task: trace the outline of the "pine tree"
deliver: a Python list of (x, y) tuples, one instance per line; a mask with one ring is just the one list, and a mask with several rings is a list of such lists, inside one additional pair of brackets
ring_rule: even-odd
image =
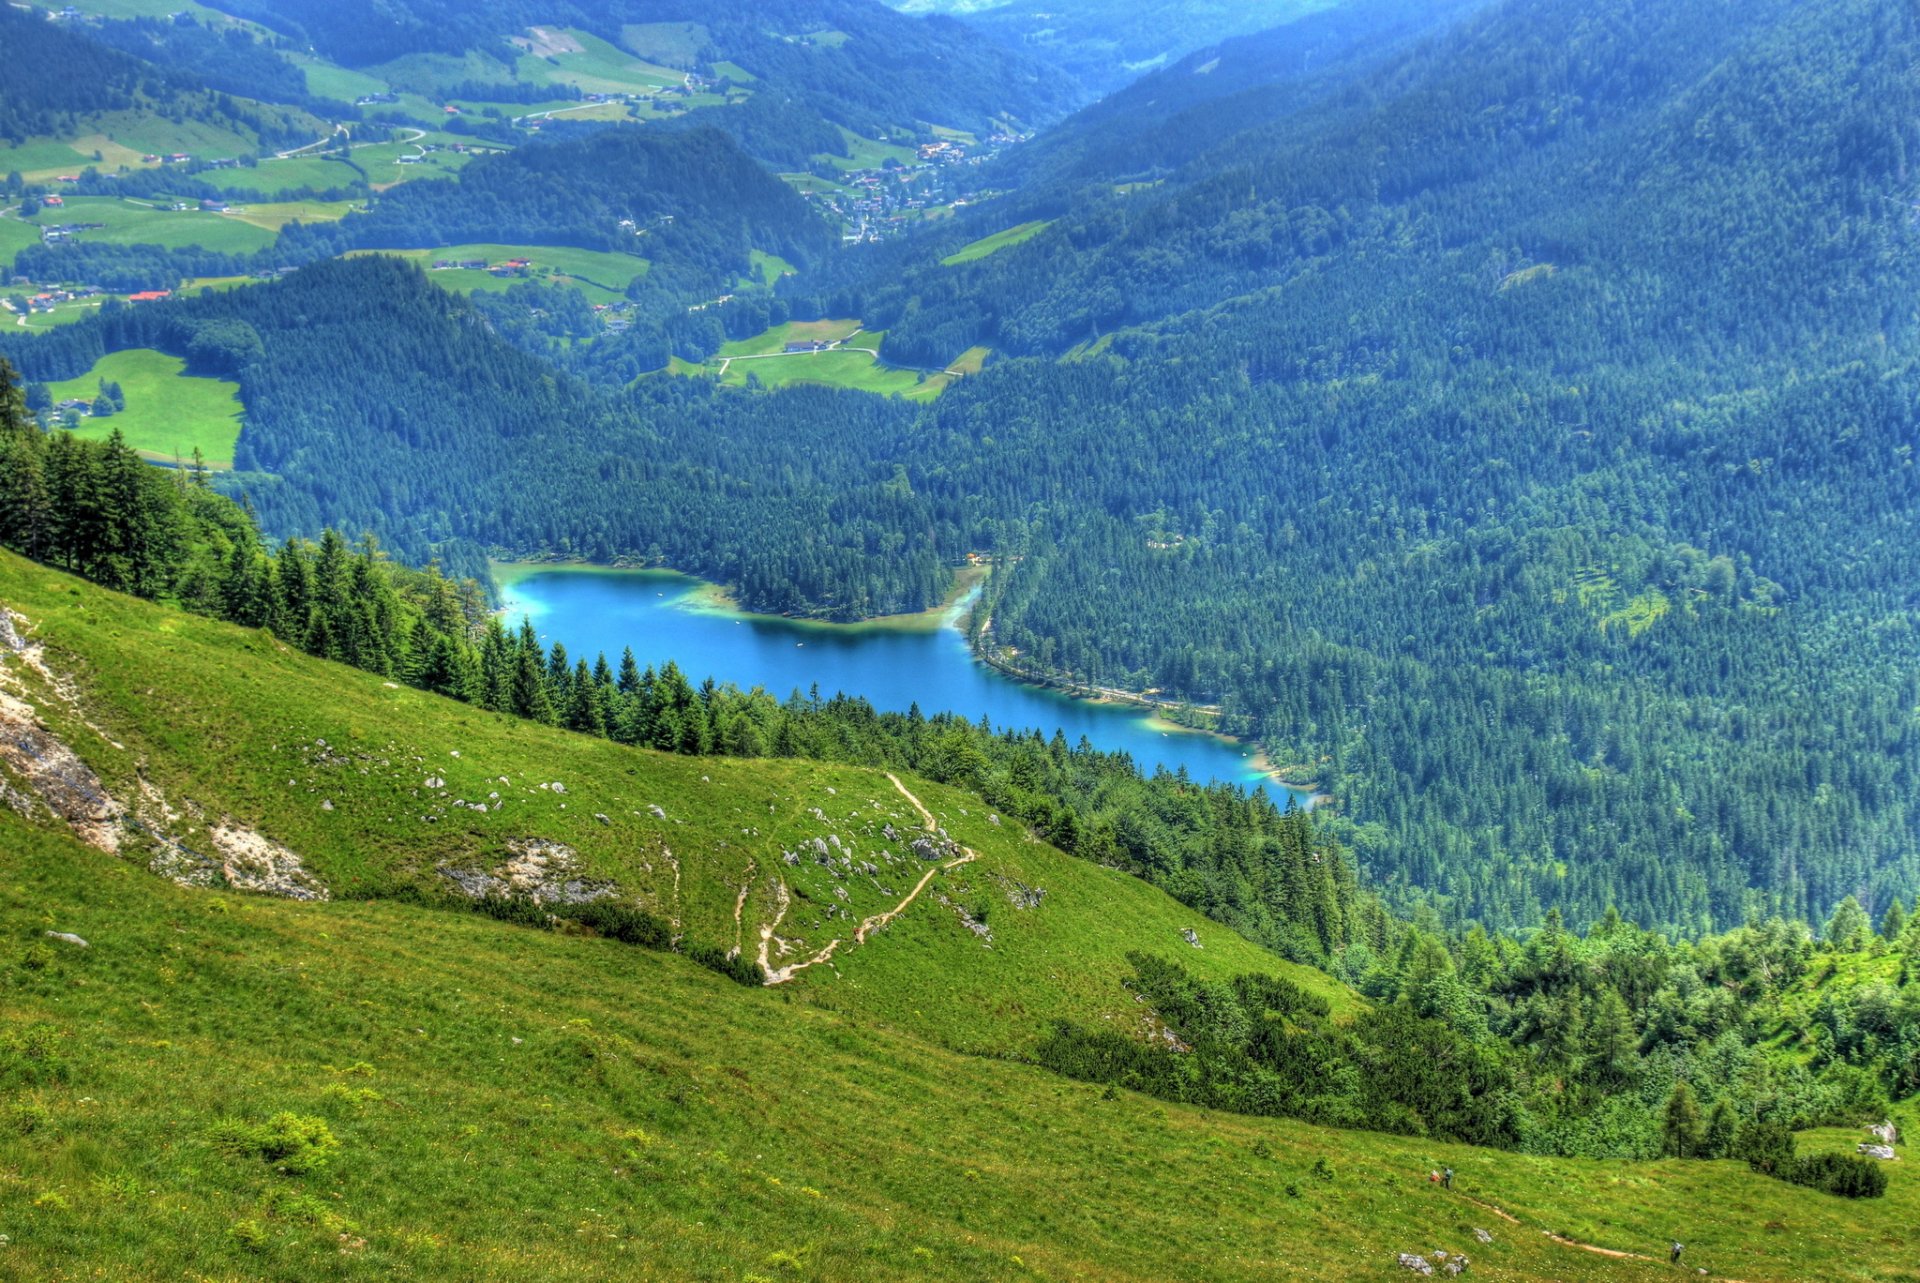
[(1891, 900), (1881, 919), (1878, 934), (1882, 940), (1891, 943), (1898, 942), (1906, 927), (1907, 916), (1899, 897), (1895, 896)]
[(1835, 910), (1827, 925), (1826, 938), (1830, 947), (1843, 952), (1857, 952), (1865, 947), (1871, 930), (1870, 921), (1855, 897), (1850, 895), (1842, 900)]
[(1663, 1154), (1671, 1157), (1694, 1158), (1702, 1155), (1706, 1142), (1706, 1128), (1697, 1099), (1690, 1085), (1684, 1079), (1676, 1082), (1664, 1111), (1662, 1127)]

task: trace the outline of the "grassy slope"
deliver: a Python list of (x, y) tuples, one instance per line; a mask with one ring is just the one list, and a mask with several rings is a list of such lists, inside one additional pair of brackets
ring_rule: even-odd
[[(761, 387), (772, 388), (800, 384), (813, 384), (928, 400), (943, 391), (953, 380), (942, 372), (923, 378), (918, 371), (885, 365), (869, 354), (882, 348), (886, 332), (864, 330), (856, 319), (787, 322), (750, 338), (726, 343), (715, 357), (699, 367), (680, 362), (669, 367), (675, 373), (717, 374), (723, 383), (745, 387), (750, 375)], [(844, 341), (846, 350), (785, 354), (782, 349), (789, 341)], [(976, 361), (974, 353), (962, 354), (961, 363)], [(980, 359), (984, 359), (984, 350), (976, 348)], [(967, 372), (964, 364), (954, 367)]]
[[(435, 866), (492, 867), (508, 858), (508, 842), (534, 836), (573, 846), (583, 876), (609, 879), (699, 941), (757, 950), (759, 924), (773, 920), (782, 883), (793, 897), (780, 929), (795, 961), (851, 932), (847, 916), (826, 917), (825, 905), (843, 906), (859, 919), (893, 907), (928, 867), (879, 830), (919, 830), (920, 818), (882, 772), (809, 763), (676, 758), (569, 735), (383, 683), (378, 677), (311, 663), (264, 636), (97, 593), (70, 594), (64, 577), (10, 560), (0, 572), (0, 600), (34, 621), (49, 649), (90, 691), (91, 715), (124, 749), (101, 744), (84, 754), (117, 797), (135, 795), (134, 763), (145, 757), (145, 779), (178, 807), (188, 797), (209, 816), (232, 815), (299, 852), (309, 869), (339, 894), (401, 882), (440, 886)], [(864, 948), (842, 948), (835, 962), (851, 979), (890, 974), (901, 987), (935, 985), (949, 967), (978, 976), (977, 1016), (926, 1008), (917, 1026), (956, 1044), (1005, 1043), (1039, 1033), (1053, 1016), (1131, 1018), (1133, 1003), (1118, 985), (1131, 947), (1181, 958), (1206, 975), (1258, 970), (1285, 973), (1342, 998), (1321, 975), (1279, 960), (1138, 883), (1071, 860), (1010, 825), (992, 825), (978, 802), (923, 780), (906, 785), (982, 858), (961, 876), (939, 876), (911, 913)], [(835, 878), (809, 858), (789, 867), (781, 856), (816, 838), (839, 841), (882, 868), (879, 876)], [(991, 903), (996, 948), (986, 951), (932, 897), (962, 893)], [(1057, 991), (1028, 992), (1036, 968), (1065, 961), (1046, 941), (1071, 941), (1078, 982)], [(1041, 909), (1015, 912), (996, 878), (1014, 878), (1049, 890)], [(897, 960), (877, 961), (891, 935), (924, 915), (936, 919)], [(833, 988), (836, 972), (826, 966), (801, 973), (801, 987)], [(503, 805), (484, 813), (452, 805), (495, 793)], [(174, 836), (203, 846), (204, 833), (190, 820)], [(1194, 952), (1178, 933), (1193, 926), (1210, 946)], [(197, 676), (215, 670), (239, 679), (213, 686)], [(1112, 904), (1127, 903), (1125, 930), (1115, 926)]]
[(1023, 223), (974, 242), (940, 261), (946, 266), (954, 266), (982, 259), (1001, 249), (1020, 244), (1034, 237), (1050, 225), (1050, 219)]
[(21, 250), (40, 243), (41, 237), (34, 225), (11, 214), (0, 215), (0, 268), (10, 268), (14, 256)]
[(630, 255), (573, 248), (485, 243), (426, 249), (363, 251), (357, 253), (381, 253), (418, 262), (429, 269), (429, 280), (459, 294), (478, 290), (503, 291), (527, 279), (515, 276), (497, 277), (486, 271), (455, 268), (434, 270), (431, 264), (443, 260), (484, 260), (495, 265), (521, 256), (531, 260), (534, 280), (573, 287), (592, 303), (612, 303), (624, 299), (626, 287), (650, 269), (649, 261)]
[(243, 414), (237, 383), (185, 375), (182, 359), (149, 349), (132, 349), (107, 354), (81, 378), (48, 385), (54, 400), (96, 397), (101, 379), (119, 383), (126, 398), (126, 410), (105, 419), (84, 418), (76, 433), (83, 438), (103, 439), (117, 428), (131, 447), (161, 461), (190, 457), (197, 446), (210, 467), (230, 468)]
[(127, 245), (142, 244), (171, 248), (194, 247), (235, 254), (250, 253), (273, 243), (273, 232), (218, 213), (195, 211), (178, 212), (155, 203), (144, 203), (105, 197), (68, 197), (63, 208), (42, 210), (32, 221), (40, 225), (99, 223), (105, 226), (81, 234), (88, 243)]
[[(980, 822), (977, 802), (908, 781), (984, 859), (936, 885), (1003, 873), (1050, 888), (1031, 925), (997, 908), (992, 952), (924, 901), (870, 945), (842, 953), (841, 976), (777, 990), (746, 990), (670, 956), (396, 904), (310, 904), (186, 889), (0, 813), (0, 993), (11, 1029), (51, 1022), (65, 1075), (13, 1087), (0, 1137), (1, 1270), (32, 1278), (771, 1278), (1396, 1278), (1396, 1251), (1467, 1248), (1477, 1277), (1576, 1280), (1664, 1275), (1664, 1265), (1592, 1255), (1550, 1243), (1541, 1229), (1644, 1253), (1681, 1234), (1692, 1262), (1747, 1280), (1903, 1278), (1920, 1191), (1901, 1164), (1888, 1201), (1855, 1205), (1758, 1178), (1733, 1164), (1567, 1162), (1211, 1114), (1064, 1081), (1013, 1062), (960, 1056), (938, 1045), (1013, 1030), (1039, 1010), (1095, 1011), (1109, 952), (1188, 918), (1154, 891)], [(745, 855), (764, 799), (842, 807), (888, 798), (873, 774), (797, 763), (678, 761), (516, 725), (289, 654), (265, 638), (118, 599), (0, 555), (0, 601), (31, 619), (51, 666), (71, 670), (93, 730), (8, 659), (44, 719), (122, 788), (135, 760), (173, 801), (254, 821), (338, 885), (356, 867), (427, 865), (508, 832), (567, 837), (600, 872), (624, 869), (651, 845), (644, 823), (590, 819), (612, 790), (664, 801), (689, 885)], [(355, 751), (415, 740), (436, 752), (431, 769), (566, 778), (570, 791), (491, 816), (383, 825), (376, 813), (413, 797)], [(213, 1149), (208, 1128), (223, 1115), (258, 1120), (282, 1109), (329, 1118), (342, 1152), (320, 1172), (293, 1178)], [(1261, 964), (1257, 949), (1201, 923), (1207, 950), (1179, 954), (1204, 972)], [(685, 899), (690, 929), (730, 928), (725, 878)], [(1524, 1225), (1431, 1189), (1424, 1171), (1453, 1165), (1461, 1192), (1508, 1208)], [(271, 744), (309, 744), (321, 728), (340, 764), (299, 769)], [(83, 951), (38, 941), (44, 930), (74, 931), (93, 943)], [(274, 1189), (310, 1193), (305, 1208), (269, 1204)], [(701, 851), (724, 831), (733, 846), (715, 861)], [(1835, 1132), (1808, 1147), (1850, 1145)]]

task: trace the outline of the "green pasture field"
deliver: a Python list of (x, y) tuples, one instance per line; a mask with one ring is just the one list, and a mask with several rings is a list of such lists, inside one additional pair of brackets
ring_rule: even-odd
[(102, 380), (119, 383), (125, 395), (126, 410), (106, 418), (82, 418), (76, 435), (101, 440), (118, 428), (128, 445), (154, 460), (189, 459), (197, 446), (210, 468), (231, 468), (243, 410), (235, 383), (186, 375), (182, 359), (149, 349), (133, 349), (107, 354), (82, 377), (47, 385), (55, 401), (75, 398), (94, 399)]
[(1050, 220), (1036, 220), (1020, 224), (976, 241), (941, 260), (944, 266), (955, 266), (979, 260), (1005, 248), (1023, 243), (1037, 235), (1050, 225)]

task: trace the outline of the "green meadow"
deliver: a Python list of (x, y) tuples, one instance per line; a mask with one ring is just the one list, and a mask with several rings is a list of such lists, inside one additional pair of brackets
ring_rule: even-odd
[(306, 190), (324, 191), (349, 188), (365, 181), (353, 167), (339, 160), (317, 153), (307, 153), (283, 159), (265, 159), (255, 166), (206, 171), (195, 177), (225, 191), (258, 191), (269, 195)]
[(585, 93), (643, 94), (684, 81), (684, 73), (643, 61), (590, 33), (571, 29), (535, 27), (514, 41), (523, 51), (515, 65), (517, 79), (532, 85), (561, 84), (573, 86)]
[[(448, 247), (398, 250), (354, 251), (354, 256), (379, 253), (422, 264), (433, 283), (462, 294), (476, 290), (504, 291), (528, 279), (573, 287), (594, 303), (611, 303), (624, 299), (626, 287), (649, 271), (650, 263), (636, 256), (568, 247), (514, 246), (499, 244), (471, 244)], [(434, 261), (484, 260), (493, 266), (523, 256), (531, 261), (530, 275), (499, 277), (486, 270), (455, 268), (433, 269)]]
[(1037, 235), (1050, 225), (1050, 220), (1036, 220), (1020, 224), (976, 241), (941, 260), (944, 266), (954, 266), (983, 259), (999, 250), (1023, 243)]
[(84, 438), (103, 439), (117, 428), (130, 446), (156, 461), (188, 460), (197, 447), (210, 467), (231, 468), (243, 410), (235, 383), (186, 375), (182, 359), (149, 349), (133, 349), (104, 355), (83, 377), (47, 385), (55, 401), (78, 398), (93, 400), (102, 380), (119, 383), (125, 395), (126, 410), (106, 418), (82, 418), (76, 434)]
[(63, 208), (42, 210), (32, 221), (40, 225), (98, 223), (104, 226), (79, 234), (88, 243), (161, 246), (169, 249), (195, 247), (227, 253), (247, 254), (273, 244), (274, 232), (229, 215), (192, 209), (178, 212), (159, 199), (149, 202), (109, 197), (67, 197)]
[[(936, 398), (958, 376), (977, 372), (988, 351), (983, 348), (970, 350), (946, 370), (929, 374), (885, 364), (874, 355), (881, 351), (886, 332), (865, 330), (856, 319), (787, 322), (750, 338), (727, 343), (707, 362), (697, 365), (675, 359), (668, 367), (670, 374), (711, 376), (730, 386), (753, 386), (768, 389), (797, 385), (818, 385), (919, 399)], [(839, 342), (841, 347), (815, 352), (785, 353), (788, 342)]]
[[(158, 830), (195, 849), (237, 825), (298, 855), (335, 896), (314, 904), (173, 883), (148, 871), (139, 829), (124, 828), (117, 855), (85, 845), (58, 821), (0, 810), (0, 1173), (0, 1274), (32, 1280), (293, 1279), (1130, 1280), (1405, 1279), (1398, 1253), (1467, 1252), (1473, 1278), (1578, 1282), (1667, 1278), (1666, 1242), (1683, 1238), (1689, 1267), (1752, 1283), (1909, 1278), (1920, 1178), (1894, 1163), (1886, 1199), (1852, 1203), (1766, 1179), (1733, 1162), (1564, 1160), (1211, 1112), (1063, 1079), (1024, 1062), (1022, 1040), (1054, 1018), (1137, 1020), (1117, 956), (1130, 946), (1169, 952), (1206, 977), (1266, 969), (1308, 984), (1351, 1009), (1352, 996), (1174, 905), (1156, 890), (989, 822), (979, 799), (916, 778), (801, 762), (667, 757), (503, 718), (296, 654), (271, 638), (116, 596), (0, 553), (0, 600), (36, 651), (0, 657), (10, 694)], [(797, 891), (776, 936), (802, 935), (831, 881), (778, 855), (810, 831), (855, 839), (874, 821), (914, 825), (910, 794), (977, 857), (933, 873), (928, 891), (884, 927), (781, 986), (747, 989), (673, 954), (392, 898), (442, 867), (485, 867), (529, 835), (567, 844), (581, 872), (678, 918), (691, 939), (748, 946), (779, 908), (765, 885), (789, 877)], [(996, 909), (990, 949), (940, 900), (977, 901), (1003, 879), (1038, 880), (1050, 893), (1035, 910)], [(1854, 1133), (1804, 1133), (1802, 1152), (1851, 1150)], [(504, 809), (453, 811), (449, 799), (491, 787)], [(1442, 1165), (1457, 1172), (1450, 1193), (1425, 1178)]]

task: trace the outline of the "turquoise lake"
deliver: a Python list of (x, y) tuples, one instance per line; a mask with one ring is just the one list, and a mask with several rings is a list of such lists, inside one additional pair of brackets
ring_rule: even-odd
[(1100, 750), (1128, 752), (1143, 771), (1186, 769), (1192, 778), (1264, 788), (1283, 807), (1291, 796), (1307, 802), (1307, 791), (1289, 789), (1256, 768), (1252, 751), (1231, 741), (1174, 727), (1135, 708), (1083, 700), (1009, 679), (975, 660), (958, 625), (966, 603), (951, 608), (944, 626), (914, 629), (885, 625), (831, 625), (743, 614), (712, 605), (701, 581), (666, 572), (558, 568), (506, 575), (500, 589), (509, 626), (528, 616), (547, 645), (559, 640), (576, 657), (605, 653), (613, 664), (629, 646), (643, 668), (674, 660), (696, 685), (706, 677), (748, 689), (758, 686), (783, 699), (794, 690), (861, 696), (883, 711), (905, 711), (916, 701), (924, 713), (957, 712), (976, 722), (985, 715), (997, 729), (1061, 730), (1072, 744), (1084, 737)]

